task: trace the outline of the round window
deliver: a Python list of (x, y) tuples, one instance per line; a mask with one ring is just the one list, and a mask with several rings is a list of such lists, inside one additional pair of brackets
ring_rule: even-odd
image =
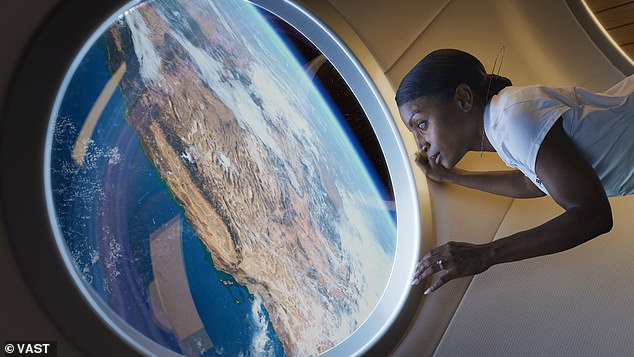
[(133, 3), (119, 10), (96, 31), (75, 58), (58, 92), (48, 128), (44, 159), (44, 185), (49, 218), (57, 246), (75, 284), (100, 318), (123, 338), (145, 353), (197, 355), (336, 355), (361, 353), (378, 340), (397, 315), (409, 290), (409, 276), (418, 248), (418, 209), (408, 161), (391, 117), (361, 66), (332, 33), (303, 9), (285, 1), (159, 0)]

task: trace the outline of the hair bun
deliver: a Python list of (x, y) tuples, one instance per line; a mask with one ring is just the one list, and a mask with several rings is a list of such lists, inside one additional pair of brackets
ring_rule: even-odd
[(512, 85), (511, 80), (505, 77), (499, 75), (493, 74), (487, 74), (488, 87), (489, 87), (488, 93), (487, 100), (493, 96), (497, 94), (504, 88)]

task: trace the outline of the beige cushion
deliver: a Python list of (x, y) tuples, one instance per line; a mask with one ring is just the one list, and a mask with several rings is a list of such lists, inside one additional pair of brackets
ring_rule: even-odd
[[(423, 243), (423, 252), (450, 241), (467, 241), (475, 243), (488, 243), (495, 234), (513, 200), (509, 198), (489, 194), (479, 191), (454, 185), (429, 182), (429, 189), (434, 241)], [(433, 353), (468, 286), (471, 278), (464, 278), (449, 282), (443, 288), (424, 298), (409, 329), (393, 352), (393, 356), (429, 356)], [(477, 153), (469, 153), (457, 166), (467, 170), (492, 170), (505, 169), (506, 167), (496, 154), (485, 153), (482, 157)], [(424, 290), (429, 284), (417, 287)]]
[[(565, 252), (496, 266), (474, 278), (436, 350), (435, 356), (633, 356), (634, 351), (634, 285), (630, 282), (634, 274), (634, 218), (634, 197), (611, 199), (615, 225), (611, 232)], [(515, 200), (496, 235), (496, 239), (540, 224), (563, 212), (549, 197), (530, 200)]]

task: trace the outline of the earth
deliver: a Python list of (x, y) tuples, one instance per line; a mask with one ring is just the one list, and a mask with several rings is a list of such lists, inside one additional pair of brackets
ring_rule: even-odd
[(246, 1), (160, 0), (137, 5), (112, 21), (84, 51), (63, 93), (52, 129), (51, 184), (59, 229), (76, 269), (93, 292), (125, 323), (162, 347), (186, 355), (279, 355), (310, 356), (326, 352), (354, 332), (369, 317), (386, 287), (393, 264), (396, 235), (393, 195), (381, 182), (371, 162), (329, 94), (315, 78), (290, 41), (277, 33), (268, 13)]

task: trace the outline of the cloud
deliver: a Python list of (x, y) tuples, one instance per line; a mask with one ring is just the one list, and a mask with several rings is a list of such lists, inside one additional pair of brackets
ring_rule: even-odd
[(159, 78), (159, 72), (161, 63), (161, 59), (154, 49), (154, 45), (149, 37), (151, 32), (144, 21), (142, 15), (137, 11), (129, 11), (124, 14), (125, 19), (129, 26), (131, 33), (134, 50), (140, 66), (140, 73), (143, 80), (147, 82), (156, 82)]
[(256, 295), (252, 305), (251, 318), (256, 329), (251, 342), (250, 351), (251, 356), (263, 357), (270, 356), (274, 356), (273, 344), (269, 336), (269, 326), (268, 321), (265, 315), (264, 309), (261, 298)]

